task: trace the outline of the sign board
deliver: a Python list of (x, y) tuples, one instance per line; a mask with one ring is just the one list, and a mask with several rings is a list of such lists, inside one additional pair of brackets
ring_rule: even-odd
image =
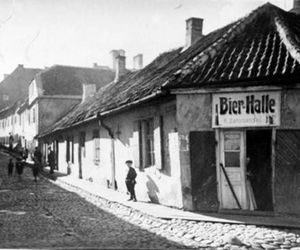
[(235, 93), (213, 94), (213, 98), (212, 107), (213, 108), (212, 125), (214, 128), (231, 127), (251, 127), (280, 126), (280, 92), (249, 92), (247, 93)]

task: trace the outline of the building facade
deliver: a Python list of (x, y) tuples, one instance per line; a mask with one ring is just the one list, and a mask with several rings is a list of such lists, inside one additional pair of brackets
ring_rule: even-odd
[(77, 105), (65, 116), (38, 137), (45, 146), (55, 144), (59, 171), (70, 172), (79, 178), (95, 181), (125, 192), (125, 177), (124, 162), (128, 159), (132, 159), (138, 172), (137, 187), (137, 195), (138, 199), (195, 211), (232, 211), (273, 214), (299, 214), (300, 209), (299, 176), (299, 151), (300, 147), (299, 126), (299, 82), (300, 78), (299, 36), (299, 14), (284, 11), (271, 4), (265, 4), (239, 20), (204, 36), (202, 32), (202, 20), (194, 18), (187, 20), (187, 42), (185, 47), (164, 53), (143, 69), (115, 78), (115, 81), (102, 88), (90, 99)]

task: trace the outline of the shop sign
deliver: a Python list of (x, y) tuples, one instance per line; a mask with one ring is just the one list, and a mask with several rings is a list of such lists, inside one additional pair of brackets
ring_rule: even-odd
[(250, 92), (248, 93), (235, 93), (213, 94), (213, 114), (212, 127), (246, 127), (269, 126), (276, 126), (280, 125), (280, 92)]

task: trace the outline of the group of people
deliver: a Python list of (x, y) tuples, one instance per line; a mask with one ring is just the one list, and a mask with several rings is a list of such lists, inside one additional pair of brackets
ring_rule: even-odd
[(21, 180), (21, 178), (23, 171), (24, 168), (26, 163), (25, 160), (20, 157), (18, 157), (14, 165), (13, 160), (14, 159), (9, 159), (8, 166), (8, 176), (11, 177), (13, 176), (14, 169), (15, 167), (15, 174), (18, 175), (19, 180)]
[[(128, 160), (125, 162), (128, 168), (127, 174), (126, 177), (125, 182), (128, 192), (130, 195), (129, 201), (137, 201), (135, 191), (136, 179), (137, 175), (136, 171), (132, 166), (133, 162), (130, 160)], [(18, 157), (14, 165), (13, 160), (14, 159), (10, 159), (8, 163), (8, 176), (12, 176), (14, 167), (15, 167), (15, 171), (18, 175), (20, 181), (23, 171), (23, 170), (26, 164), (26, 158), (24, 157)], [(37, 147), (36, 147), (34, 152), (32, 156), (34, 163), (32, 167), (32, 171), (34, 179), (34, 181), (37, 181), (37, 179), (39, 172), (42, 167), (42, 154)], [(50, 173), (54, 173), (55, 160), (55, 156), (53, 151), (49, 148), (48, 160), (50, 167)]]
[[(17, 158), (14, 164), (12, 157), (10, 160), (9, 158), (8, 167), (8, 175), (9, 177), (13, 176), (14, 169), (15, 167), (15, 174), (19, 176), (19, 180), (21, 180), (21, 177), (23, 173), (23, 170), (26, 165), (26, 160), (28, 156), (28, 154), (22, 154), (22, 157), (17, 157)], [(33, 177), (36, 182), (40, 171), (42, 168), (42, 154), (40, 150), (36, 146), (35, 150), (31, 156), (33, 160), (32, 171)], [(54, 173), (55, 161), (55, 156), (53, 151), (49, 148), (48, 160), (50, 167), (50, 173)]]

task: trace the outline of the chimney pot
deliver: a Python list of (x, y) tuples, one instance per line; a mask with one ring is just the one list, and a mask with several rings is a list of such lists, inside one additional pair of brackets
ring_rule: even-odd
[(113, 71), (116, 71), (117, 57), (120, 56), (125, 56), (125, 51), (121, 49), (119, 50), (112, 50), (110, 53), (112, 57), (112, 67)]
[[(116, 59), (116, 64), (115, 79), (114, 81), (116, 82), (120, 80), (120, 77), (126, 73), (126, 57), (121, 55), (119, 55)], [(125, 52), (124, 53), (125, 55)]]
[(294, 0), (293, 4), (293, 8), (289, 11), (298, 15), (300, 14), (300, 0)]
[(192, 45), (203, 36), (202, 30), (203, 28), (203, 19), (201, 18), (197, 18), (193, 17), (186, 20), (186, 47), (188, 47)]
[(133, 69), (135, 70), (139, 70), (143, 68), (143, 55), (141, 54), (139, 54), (133, 57)]
[(84, 83), (82, 84), (83, 88), (82, 97), (82, 102), (83, 102), (89, 97), (95, 94), (96, 92), (96, 84), (92, 84)]

